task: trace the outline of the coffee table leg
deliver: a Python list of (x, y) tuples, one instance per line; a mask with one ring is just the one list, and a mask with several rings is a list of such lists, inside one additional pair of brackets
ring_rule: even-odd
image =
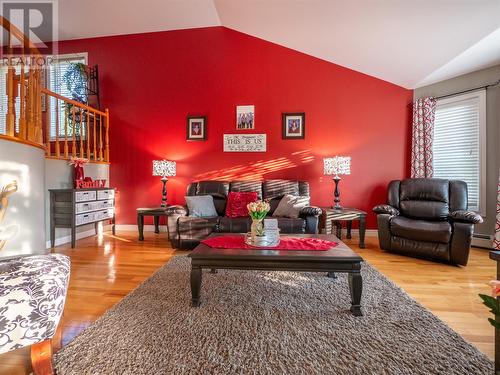
[(351, 298), (351, 306), (350, 310), (354, 316), (362, 316), (363, 314), (361, 308), (362, 284), (362, 278), (361, 273), (358, 272), (354, 273), (349, 273), (348, 278), (350, 292)]
[(217, 273), (217, 269), (213, 268), (212, 268), (210, 272), (210, 273), (215, 274)]
[(202, 279), (202, 269), (199, 267), (192, 267), (191, 271), (190, 280), (191, 284), (192, 302), (192, 306), (195, 307), (199, 307), (201, 303), (200, 298), (200, 294)]
[(335, 273), (336, 272), (328, 272), (327, 275), (328, 278), (337, 279), (337, 277)]

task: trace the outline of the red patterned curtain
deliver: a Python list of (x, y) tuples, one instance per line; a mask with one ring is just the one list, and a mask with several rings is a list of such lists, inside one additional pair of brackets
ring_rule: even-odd
[(411, 178), (428, 178), (433, 177), (433, 154), (432, 150), (433, 142), (434, 123), (436, 106), (436, 100), (431, 97), (417, 99), (414, 103), (413, 108), (412, 146), (411, 153)]
[(498, 196), (496, 210), (496, 217), (495, 234), (493, 242), (493, 247), (496, 251), (500, 250), (500, 178), (499, 176), (499, 181), (497, 187), (498, 194), (496, 195)]

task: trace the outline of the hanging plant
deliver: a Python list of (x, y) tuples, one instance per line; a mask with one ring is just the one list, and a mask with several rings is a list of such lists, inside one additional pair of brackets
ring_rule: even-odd
[(86, 65), (82, 63), (69, 63), (67, 68), (62, 78), (70, 95), (73, 100), (83, 103), (87, 103), (88, 81), (88, 70)]

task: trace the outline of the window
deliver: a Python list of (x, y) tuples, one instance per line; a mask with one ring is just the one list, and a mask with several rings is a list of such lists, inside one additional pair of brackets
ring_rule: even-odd
[[(87, 53), (81, 53), (83, 54), (63, 55), (57, 56), (49, 66), (47, 87), (52, 91), (63, 96), (71, 99), (72, 96), (65, 83), (63, 78), (67, 71), (70, 63), (82, 63), (86, 64), (87, 58)], [(58, 138), (64, 138), (64, 121), (68, 118), (66, 115), (66, 110), (60, 100), (58, 103), (59, 131)], [(51, 125), (50, 130), (51, 138), (56, 139), (56, 122), (55, 117), (56, 105), (55, 98), (51, 98), (50, 107), (51, 111), (50, 118)], [(72, 129), (70, 125), (68, 128), (68, 136), (72, 136)]]
[[(63, 81), (64, 76), (70, 63), (87, 63), (87, 53), (81, 53), (69, 55), (60, 55), (54, 58), (52, 62), (46, 71), (47, 77), (46, 85), (48, 89), (65, 97), (71, 98), (71, 95)], [(7, 66), (0, 66), (0, 95), (0, 134), (5, 134), (6, 130), (7, 99), (7, 95), (5, 91), (6, 85)], [(50, 106), (51, 130), (51, 138), (56, 138), (55, 129), (55, 111), (56, 107), (54, 98), (51, 98)], [(59, 132), (61, 137), (65, 134), (63, 126), (65, 117), (65, 109), (59, 100), (58, 112), (60, 128)], [(18, 130), (19, 106), (19, 96), (15, 102), (16, 114), (16, 130)], [(15, 70), (16, 75), (20, 73), (20, 66), (16, 65)], [(67, 135), (72, 135), (70, 127)]]
[(438, 100), (435, 115), (434, 140), (433, 146), (434, 164), (434, 178), (458, 179), (465, 181), (468, 186), (468, 199), (469, 209), (483, 213), (485, 212), (486, 166), (485, 142), (486, 108), (486, 96), (485, 89), (466, 94)]

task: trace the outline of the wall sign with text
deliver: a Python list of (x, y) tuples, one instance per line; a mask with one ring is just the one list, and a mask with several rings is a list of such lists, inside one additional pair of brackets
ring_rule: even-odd
[(224, 134), (224, 152), (266, 152), (266, 134)]

